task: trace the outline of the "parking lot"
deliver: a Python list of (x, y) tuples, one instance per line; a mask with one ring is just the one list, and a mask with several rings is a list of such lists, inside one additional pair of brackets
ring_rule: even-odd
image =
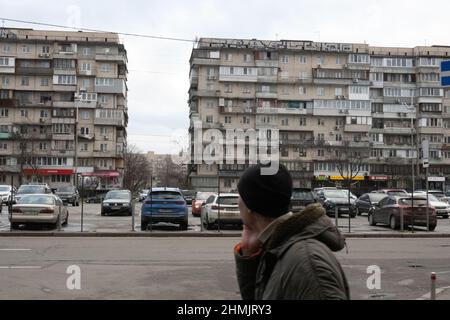
[[(83, 203), (83, 232), (126, 232), (132, 230), (132, 217), (128, 216), (101, 216), (100, 213), (101, 204), (92, 204)], [(367, 216), (365, 215), (351, 219), (350, 231), (353, 233), (382, 233), (393, 232), (388, 226), (369, 226)], [(81, 222), (82, 218), (81, 211), (82, 206), (76, 207), (69, 206), (69, 222), (67, 226), (63, 226), (61, 230), (65, 231), (76, 232), (81, 231)], [(4, 205), (0, 218), (0, 232), (10, 232), (10, 227), (8, 217), (8, 208)], [(189, 209), (189, 219), (188, 232), (201, 232), (200, 218), (192, 216)], [(438, 218), (438, 224), (435, 232), (440, 233), (450, 233), (450, 219), (442, 219)], [(179, 231), (177, 225), (163, 224), (153, 225), (152, 232), (171, 231)], [(140, 233), (140, 217), (141, 203), (135, 203), (135, 231)], [(349, 220), (347, 216), (342, 216), (338, 221), (338, 226), (342, 232), (349, 232)], [(18, 230), (34, 231), (49, 230), (44, 227), (38, 226), (25, 226)], [(236, 233), (240, 233), (241, 230), (225, 226), (221, 226), (221, 231)], [(418, 227), (414, 230), (418, 232), (426, 230)], [(334, 217), (331, 217), (332, 221), (335, 221)]]

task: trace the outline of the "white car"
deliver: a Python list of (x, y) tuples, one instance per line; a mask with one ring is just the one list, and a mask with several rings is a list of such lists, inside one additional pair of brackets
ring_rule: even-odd
[[(435, 195), (428, 193), (429, 204), (432, 206), (436, 209), (436, 216), (440, 216), (445, 219), (449, 218), (450, 212), (450, 204), (446, 202), (439, 200)], [(414, 192), (414, 196), (418, 195), (426, 197), (426, 192), (420, 191), (416, 192)]]
[(0, 185), (0, 197), (2, 204), (9, 204), (11, 200), (11, 190), (12, 190), (14, 194), (16, 191), (15, 187), (11, 187), (11, 185)]
[(65, 206), (60, 198), (52, 194), (32, 194), (30, 195), (24, 195), (12, 208), (12, 213), (10, 217), (10, 222), (13, 229), (17, 228), (22, 224), (30, 223), (49, 224), (54, 228), (58, 227), (58, 222), (65, 226), (68, 222), (69, 215), (67, 206)]
[(215, 194), (210, 196), (202, 207), (201, 212), (201, 222), (208, 231), (214, 227), (218, 227), (219, 221), (221, 226), (227, 224), (242, 226), (242, 221), (238, 205), (239, 197), (238, 193), (223, 193), (219, 195)]
[(149, 192), (149, 189), (143, 189), (145, 190), (141, 190), (139, 194), (139, 202), (141, 202), (145, 200)]

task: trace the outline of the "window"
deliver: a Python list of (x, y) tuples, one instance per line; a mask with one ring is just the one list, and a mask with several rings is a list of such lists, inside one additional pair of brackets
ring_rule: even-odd
[(320, 126), (324, 126), (325, 124), (324, 120), (322, 118), (318, 118), (318, 125)]
[(86, 48), (83, 48), (83, 55), (87, 56), (92, 54), (92, 48), (88, 47), (84, 47)]
[(30, 53), (31, 51), (31, 47), (27, 45), (23, 45), (22, 48), (22, 53)]
[(303, 71), (299, 73), (299, 79), (304, 80), (308, 78), (308, 73), (304, 71)]
[(90, 87), (90, 83), (91, 83), (89, 79), (83, 79), (82, 82), (82, 88), (86, 89)]
[(299, 63), (302, 64), (306, 64), (307, 62), (307, 57), (305, 55), (301, 55), (299, 58)]
[(302, 95), (306, 95), (306, 88), (302, 86), (300, 86), (299, 89), (299, 94)]
[(231, 116), (225, 116), (225, 123), (227, 124), (231, 124), (232, 120)]
[(214, 122), (213, 117), (214, 116), (206, 116), (206, 123), (213, 123)]
[(107, 104), (109, 101), (109, 99), (107, 95), (101, 95), (100, 98), (100, 102), (103, 104)]
[(10, 53), (11, 49), (11, 46), (8, 44), (3, 44), (2, 48), (2, 52), (5, 53)]
[(232, 61), (232, 54), (230, 53), (225, 53), (224, 56), (225, 61)]
[(302, 126), (306, 126), (306, 122), (307, 124), (306, 119), (307, 118), (302, 117), (300, 119), (299, 125)]
[(55, 69), (74, 69), (75, 67), (75, 60), (71, 59), (54, 59), (54, 65)]
[(281, 120), (281, 125), (284, 126), (288, 126), (289, 124), (289, 118), (287, 117), (283, 118)]
[(1, 108), (0, 111), (0, 118), (4, 118), (8, 117), (9, 110), (4, 108)]
[(41, 80), (41, 86), (49, 86), (49, 82), (50, 82), (49, 78), (45, 77), (42, 77)]
[(325, 91), (323, 87), (318, 87), (317, 90), (317, 95), (319, 96), (323, 96), (325, 95)]
[(107, 144), (100, 144), (100, 151), (103, 152), (107, 152)]
[(289, 56), (287, 55), (282, 55), (281, 58), (281, 62), (285, 64), (289, 62)]
[(224, 92), (227, 93), (232, 93), (232, 85), (230, 84), (225, 84)]
[(39, 150), (43, 151), (46, 150), (47, 150), (47, 143), (45, 142), (41, 142), (39, 145)]
[(29, 77), (22, 77), (21, 80), (21, 86), (29, 86)]
[(47, 118), (49, 117), (49, 113), (48, 110), (44, 109), (42, 110), (40, 110), (40, 118)]
[(5, 57), (0, 57), (0, 66), (8, 66), (9, 64), (9, 60), (10, 62), (9, 58)]
[(52, 129), (53, 129), (53, 133), (58, 134), (69, 134), (73, 133), (71, 125), (67, 124), (57, 123), (59, 124), (53, 124)]
[(336, 141), (342, 141), (343, 139), (342, 134), (336, 134), (335, 139), (336, 137)]
[(325, 155), (325, 153), (323, 149), (318, 149), (317, 152), (317, 156), (320, 157), (324, 157)]
[(28, 110), (22, 109), (21, 108), (20, 113), (21, 117), (28, 117)]
[(102, 72), (109, 72), (111, 71), (111, 67), (110, 64), (101, 64), (101, 68), (100, 68)]
[(242, 121), (243, 124), (250, 124), (250, 117), (246, 116), (243, 116)]
[(336, 88), (335, 89), (335, 95), (338, 96), (342, 96), (343, 94), (343, 89), (338, 87)]
[(246, 84), (244, 84), (243, 87), (243, 93), (249, 94), (250, 92), (251, 94), (250, 87), (250, 86)]
[(251, 54), (244, 54), (244, 62), (250, 62), (252, 61)]
[(42, 51), (41, 52), (45, 54), (49, 54), (50, 50), (50, 47), (48, 46), (42, 46), (41, 49)]
[(7, 143), (0, 143), (0, 149), (5, 150), (7, 150), (7, 145), (8, 147)]
[(2, 80), (1, 82), (3, 86), (8, 86), (9, 84), (9, 77), (5, 76), (4, 77), (3, 75)]
[(95, 83), (96, 86), (114, 86), (114, 79), (112, 78), (96, 78)]
[(370, 63), (370, 59), (369, 55), (361, 54), (350, 54), (349, 57), (349, 63), (365, 64), (369, 64)]
[(58, 75), (57, 84), (60, 85), (76, 85), (76, 76), (74, 75)]
[(90, 118), (89, 115), (89, 111), (81, 111), (80, 114), (80, 118), (83, 120), (88, 120)]
[(336, 57), (336, 65), (340, 65), (341, 63), (341, 58), (338, 54)]
[(315, 59), (317, 59), (317, 64), (319, 65), (323, 65), (324, 63), (324, 58), (321, 56), (319, 56)]
[(325, 136), (324, 133), (318, 133), (317, 138), (317, 139), (321, 141), (325, 140), (324, 137)]
[(80, 146), (80, 151), (84, 152), (88, 151), (88, 143), (81, 143)]
[(90, 71), (91, 69), (91, 63), (82, 63), (82, 71)]
[(89, 135), (89, 127), (81, 127), (80, 129), (80, 133), (83, 135)]

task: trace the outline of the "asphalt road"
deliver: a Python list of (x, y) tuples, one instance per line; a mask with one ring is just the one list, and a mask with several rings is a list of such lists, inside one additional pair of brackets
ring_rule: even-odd
[[(235, 275), (232, 248), (239, 238), (25, 238), (15, 237), (2, 239), (0, 243), (0, 299), (240, 299)], [(450, 287), (450, 258), (448, 254), (450, 239), (348, 239), (349, 254), (344, 251), (337, 253), (346, 273), (350, 284), (352, 299), (418, 299), (429, 292), (429, 275), (431, 271), (438, 272), (437, 288)], [(381, 268), (381, 290), (368, 290), (366, 283), (368, 278), (367, 267), (375, 264)], [(68, 266), (78, 265), (81, 271), (80, 290), (67, 290), (66, 281), (70, 275), (66, 273)], [(450, 298), (445, 292), (437, 298)]]
[[(100, 204), (84, 204), (83, 225), (83, 231), (92, 232), (122, 232), (132, 230), (132, 219), (128, 216), (106, 216), (102, 217), (100, 214)], [(389, 233), (393, 231), (387, 226), (369, 226), (367, 216), (365, 215), (351, 219), (351, 232), (356, 233), (360, 232), (381, 233)], [(69, 223), (67, 227), (63, 227), (63, 231), (81, 231), (81, 207), (75, 207), (69, 206)], [(195, 217), (189, 212), (189, 220), (188, 232), (197, 232), (201, 231), (200, 218)], [(7, 207), (3, 207), (2, 215), (0, 213), (0, 232), (10, 230), (9, 224)], [(438, 218), (438, 224), (435, 233), (450, 233), (450, 219), (442, 219)], [(163, 224), (158, 224), (153, 229), (154, 232), (163, 231), (178, 231), (177, 225)], [(349, 232), (349, 222), (348, 217), (344, 216), (338, 219), (338, 224), (341, 232)], [(137, 203), (135, 207), (135, 230), (140, 232), (140, 216), (141, 204)], [(223, 228), (228, 232), (240, 234), (240, 230), (229, 228)], [(27, 228), (23, 230), (34, 230), (38, 232), (41, 228), (37, 227)], [(424, 232), (424, 228), (417, 227), (415, 231)], [(332, 217), (333, 222), (336, 220)]]

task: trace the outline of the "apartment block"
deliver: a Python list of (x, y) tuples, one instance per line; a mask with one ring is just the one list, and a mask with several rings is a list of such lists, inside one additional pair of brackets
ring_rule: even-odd
[(123, 153), (126, 144), (127, 110), (127, 58), (126, 51), (117, 34), (106, 33), (46, 31), (27, 29), (16, 29), (2, 28), (0, 34), (0, 184), (16, 184), (34, 182), (47, 183), (53, 187), (68, 184), (76, 184), (80, 179), (76, 176), (86, 176), (89, 184), (96, 188), (106, 189), (121, 185), (124, 166)]
[[(366, 149), (368, 154), (355, 177), (354, 185), (362, 190), (386, 187), (411, 188), (412, 170), (417, 177), (416, 187), (425, 187), (425, 172), (421, 164), (422, 140), (428, 140), (430, 148), (430, 188), (444, 189), (450, 184), (450, 91), (440, 86), (440, 62), (448, 58), (450, 47), (437, 46), (408, 48), (373, 47), (366, 44), (334, 43), (320, 43), (308, 41), (277, 41), (201, 38), (193, 49), (190, 61), (190, 77), (189, 102), (191, 126), (189, 130), (192, 136), (194, 131), (193, 120), (202, 121), (204, 129), (213, 128), (224, 131), (228, 128), (258, 128), (270, 126), (279, 130), (280, 160), (290, 170), (296, 187), (331, 186), (342, 183), (342, 177), (337, 169), (336, 154), (341, 148)], [(248, 163), (193, 164), (188, 168), (191, 187), (201, 190), (233, 190)], [(193, 137), (190, 142), (192, 157), (195, 142)]]

